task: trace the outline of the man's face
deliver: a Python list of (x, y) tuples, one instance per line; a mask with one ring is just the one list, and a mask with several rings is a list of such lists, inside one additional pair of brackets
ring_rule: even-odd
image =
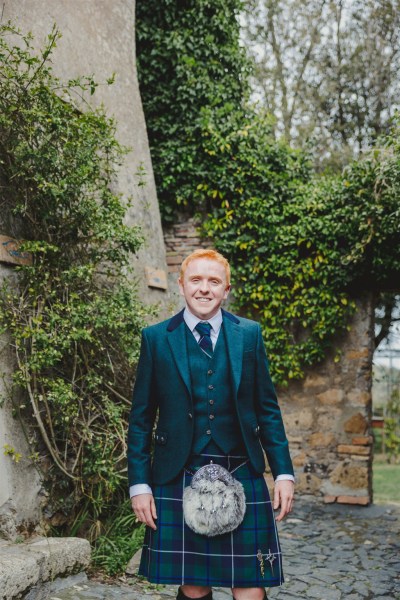
[(178, 280), (180, 292), (184, 297), (188, 308), (193, 314), (202, 320), (206, 320), (214, 316), (218, 311), (223, 300), (227, 298), (231, 286), (227, 284), (225, 269), (223, 265), (216, 261), (211, 259), (199, 258), (190, 262), (186, 269), (183, 279)]

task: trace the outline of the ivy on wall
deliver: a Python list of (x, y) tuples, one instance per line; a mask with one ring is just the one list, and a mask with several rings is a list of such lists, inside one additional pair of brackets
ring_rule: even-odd
[(351, 164), (340, 177), (313, 178), (304, 156), (272, 142), (268, 131), (259, 120), (254, 120), (243, 130), (233, 129), (224, 140), (210, 128), (205, 144), (205, 151), (212, 149), (214, 167), (208, 172), (216, 174), (197, 186), (205, 204), (208, 196), (220, 198), (220, 202), (204, 222), (203, 227), (215, 246), (229, 258), (233, 266), (234, 306), (244, 315), (257, 318), (261, 323), (275, 381), (282, 384), (291, 379), (303, 377), (304, 367), (323, 359), (334, 335), (346, 330), (350, 316), (355, 309), (354, 297), (368, 290), (394, 289), (400, 280), (400, 223), (399, 130), (395, 128), (382, 149), (377, 149), (362, 161)]
[(209, 165), (208, 156), (203, 153), (201, 145), (203, 133), (204, 114), (209, 109), (214, 113), (221, 109), (227, 114), (241, 106), (249, 91), (247, 76), (249, 72), (249, 64), (243, 48), (239, 45), (239, 28), (238, 15), (242, 4), (241, 0), (149, 0), (136, 3), (136, 28), (138, 73), (161, 212), (164, 222), (173, 222), (176, 210), (188, 210), (193, 212), (196, 181), (207, 176)]
[(53, 74), (49, 58), (59, 36), (54, 29), (41, 53), (34, 52), (31, 39), (8, 25), (1, 28), (0, 51), (0, 196), (2, 233), (24, 240), (21, 250), (31, 253), (32, 264), (15, 267), (16, 277), (6, 278), (0, 290), (0, 331), (8, 333), (16, 359), (11, 392), (16, 414), (31, 415), (38, 436), (28, 436), (35, 462), (50, 492), (49, 513), (57, 513), (57, 524), (81, 523), (81, 534), (92, 525), (97, 528), (104, 512), (126, 496), (125, 439), (134, 369), (139, 349), (140, 331), (144, 325), (146, 313), (129, 278), (129, 262), (142, 243), (140, 229), (123, 224), (128, 202), (113, 191), (118, 168), (126, 152), (115, 139), (115, 123), (100, 109), (92, 109), (84, 98), (95, 92), (97, 83), (90, 77), (62, 83)]
[(273, 137), (270, 118), (248, 102), (249, 90), (248, 84), (249, 64), (239, 43), (240, 28), (237, 18), (242, 3), (236, 0), (198, 1), (183, 4), (177, 0), (159, 0), (137, 5), (138, 60), (141, 89), (162, 213), (165, 221), (172, 221), (178, 210), (200, 214), (203, 231), (231, 262), (234, 276), (234, 309), (261, 322), (275, 383), (285, 384), (291, 379), (302, 377), (305, 367), (323, 358), (335, 334), (345, 331), (355, 307), (353, 298), (363, 290), (394, 289), (400, 276), (399, 193), (399, 137), (397, 128), (366, 158), (349, 166), (342, 175), (335, 177), (316, 177), (305, 155)]

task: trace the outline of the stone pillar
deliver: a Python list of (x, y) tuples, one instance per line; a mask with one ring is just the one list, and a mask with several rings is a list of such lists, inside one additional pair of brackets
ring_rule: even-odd
[(365, 505), (372, 501), (372, 459), (373, 439), (371, 433), (371, 415), (372, 407), (371, 392), (373, 345), (373, 304), (371, 295), (367, 294), (357, 301), (357, 311), (351, 323), (350, 330), (345, 337), (337, 340), (335, 346), (340, 349), (340, 360), (335, 363), (333, 352), (328, 353), (324, 362), (308, 371), (304, 380), (290, 385), (287, 391), (281, 390), (279, 395), (296, 471), (297, 489), (301, 495), (322, 498), (328, 503), (333, 502)]

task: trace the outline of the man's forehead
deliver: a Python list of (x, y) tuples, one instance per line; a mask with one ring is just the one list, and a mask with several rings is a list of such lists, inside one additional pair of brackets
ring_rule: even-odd
[(208, 275), (207, 276), (213, 275), (217, 276), (222, 279), (226, 277), (226, 273), (224, 265), (217, 261), (212, 259), (199, 258), (192, 261), (188, 264), (184, 275), (191, 277)]

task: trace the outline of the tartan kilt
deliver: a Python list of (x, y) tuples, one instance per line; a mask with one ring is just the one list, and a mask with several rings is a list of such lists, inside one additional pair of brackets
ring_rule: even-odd
[[(229, 587), (269, 587), (278, 586), (283, 583), (281, 552), (275, 520), (268, 489), (263, 476), (256, 473), (245, 456), (226, 456), (204, 453), (191, 458), (189, 468), (184, 470), (172, 481), (163, 485), (155, 485), (153, 491), (157, 512), (156, 531), (146, 526), (146, 530), (139, 569), (139, 574), (147, 578), (150, 582), (163, 584)], [(246, 498), (246, 514), (240, 526), (232, 532), (213, 537), (209, 537), (195, 533), (186, 525), (183, 518), (182, 497), (184, 488), (190, 484), (192, 476), (190, 472), (210, 462), (210, 459), (231, 471), (239, 466), (232, 475), (243, 484)]]

